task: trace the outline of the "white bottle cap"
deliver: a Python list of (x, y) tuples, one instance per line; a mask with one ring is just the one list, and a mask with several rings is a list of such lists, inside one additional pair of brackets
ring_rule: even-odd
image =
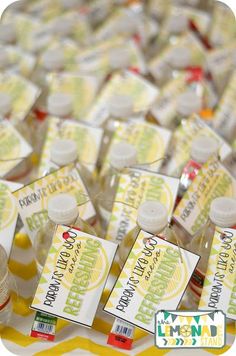
[(236, 225), (236, 198), (220, 197), (213, 200), (210, 207), (210, 211), (209, 216), (211, 220), (216, 226), (223, 227), (228, 227), (228, 228), (232, 227)]
[(115, 118), (122, 118), (126, 119), (130, 117), (132, 115), (133, 111), (133, 99), (131, 96), (127, 95), (123, 95), (117, 94), (118, 95), (114, 95), (109, 99), (108, 106), (110, 115)]
[(12, 100), (11, 96), (7, 93), (0, 92), (0, 115), (4, 117), (5, 116), (11, 112), (12, 106)]
[(183, 14), (175, 14), (169, 17), (167, 24), (167, 29), (169, 33), (174, 34), (178, 34), (182, 33), (187, 30), (188, 26), (188, 17)]
[(52, 144), (50, 151), (51, 161), (60, 167), (68, 164), (72, 163), (78, 159), (78, 148), (76, 143), (72, 140), (56, 139)]
[(0, 49), (0, 69), (4, 69), (8, 67), (11, 63), (9, 62), (11, 62), (9, 54), (6, 49), (5, 50), (2, 46)]
[(197, 94), (192, 91), (186, 91), (177, 98), (177, 105), (176, 109), (179, 114), (185, 116), (183, 117), (187, 117), (193, 114), (194, 113), (199, 113), (202, 107), (202, 103), (201, 99)]
[(59, 1), (61, 2), (61, 7), (62, 5), (64, 9), (70, 9), (75, 7), (80, 4), (80, 1), (76, 0), (63, 0)]
[(206, 136), (197, 136), (193, 141), (191, 147), (191, 158), (195, 161), (201, 163), (205, 163), (213, 154), (217, 154), (217, 153), (219, 149), (219, 143), (215, 138)]
[(49, 95), (49, 96), (47, 100), (48, 104), (47, 109), (48, 107), (48, 113), (51, 115), (61, 117), (68, 117), (73, 111), (73, 99), (71, 95), (62, 93), (56, 93)]
[(65, 194), (59, 194), (50, 198), (48, 202), (48, 218), (56, 224), (69, 224), (74, 223), (79, 214), (79, 212), (76, 200), (73, 195)]
[(126, 48), (115, 48), (111, 50), (109, 54), (109, 61), (110, 65), (113, 70), (124, 69), (129, 67), (131, 59), (129, 50)]
[(138, 224), (141, 229), (150, 233), (155, 234), (159, 233), (167, 226), (168, 222), (168, 212), (165, 206), (159, 202), (157, 201), (146, 201), (140, 205), (138, 211), (137, 222)]
[(74, 22), (70, 19), (66, 19), (61, 20), (60, 19), (55, 22), (53, 26), (53, 33), (54, 31), (56, 35), (64, 36), (64, 37), (68, 36), (72, 33), (74, 25)]
[(168, 63), (174, 68), (179, 69), (183, 69), (185, 68), (191, 64), (191, 57), (190, 50), (186, 47), (174, 47), (169, 54), (167, 58)]
[(137, 162), (137, 153), (136, 148), (132, 145), (128, 143), (124, 142), (120, 142), (112, 147), (111, 149), (110, 156), (110, 165), (116, 169), (120, 170), (125, 168), (136, 164)]
[(65, 61), (63, 51), (59, 49), (50, 49), (46, 51), (45, 51), (42, 56), (42, 64), (44, 68), (48, 71), (56, 71), (61, 70), (64, 66)]
[(14, 23), (1, 23), (0, 26), (0, 42), (4, 43), (5, 44), (11, 43), (15, 41), (16, 41), (16, 37), (17, 37), (16, 33), (16, 29)]

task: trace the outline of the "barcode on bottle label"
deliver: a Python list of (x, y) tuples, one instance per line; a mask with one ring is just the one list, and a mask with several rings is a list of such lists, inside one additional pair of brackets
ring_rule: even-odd
[(53, 341), (55, 337), (57, 318), (44, 313), (38, 312), (37, 312), (35, 316), (35, 317), (31, 331), (31, 336), (37, 338), (41, 338), (46, 340)]
[(120, 325), (116, 325), (115, 332), (116, 334), (123, 335), (129, 337), (133, 334), (132, 333), (133, 329), (125, 326)]

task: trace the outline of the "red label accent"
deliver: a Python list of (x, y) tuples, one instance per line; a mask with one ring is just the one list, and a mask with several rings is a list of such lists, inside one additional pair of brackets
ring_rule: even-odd
[(123, 349), (127, 350), (131, 350), (132, 347), (133, 339), (130, 339), (124, 336), (119, 335), (112, 333), (110, 333), (107, 342), (107, 344)]
[(42, 333), (37, 331), (31, 330), (31, 332), (30, 336), (35, 338), (39, 338), (49, 341), (54, 341), (55, 337), (55, 335), (47, 334)]
[(39, 121), (43, 121), (45, 120), (47, 116), (47, 112), (45, 112), (39, 109), (35, 109), (34, 112), (36, 116), (36, 119)]
[(190, 160), (184, 168), (183, 170), (183, 174), (185, 175), (192, 181), (194, 180), (198, 173), (201, 168), (201, 165), (198, 163), (192, 160)]
[(10, 297), (8, 297), (8, 299), (1, 305), (0, 306), (0, 312), (3, 308), (4, 310), (4, 308), (10, 301)]
[(187, 83), (195, 82), (199, 82), (203, 80), (204, 76), (204, 72), (202, 68), (200, 67), (188, 67), (186, 68), (187, 74)]

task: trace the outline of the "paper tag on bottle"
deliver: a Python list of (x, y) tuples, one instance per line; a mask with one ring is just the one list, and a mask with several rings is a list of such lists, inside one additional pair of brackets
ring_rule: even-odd
[(114, 95), (127, 95), (132, 97), (134, 105), (133, 109), (134, 113), (146, 112), (151, 106), (154, 102), (159, 92), (158, 88), (142, 77), (130, 71), (124, 71), (122, 74), (118, 73), (113, 76), (103, 89), (88, 114), (84, 119), (86, 121), (96, 126), (102, 126), (109, 117), (108, 103), (110, 98)]
[(55, 337), (57, 318), (44, 313), (38, 312), (36, 312), (36, 313), (31, 330), (30, 336), (36, 338), (38, 338), (49, 341), (54, 341)]
[(38, 230), (47, 223), (48, 219), (47, 208), (49, 198), (60, 193), (67, 193), (73, 195), (76, 199), (78, 204), (80, 217), (86, 221), (90, 221), (94, 219), (96, 215), (96, 212), (92, 203), (89, 199), (87, 190), (79, 174), (79, 172), (73, 165), (66, 166), (48, 175), (43, 177), (28, 185), (27, 185), (13, 193), (17, 200), (18, 210), (27, 232), (32, 242), (33, 242)]
[(96, 44), (81, 51), (77, 58), (78, 68), (81, 72), (86, 72), (91, 73), (99, 71), (108, 75), (112, 70), (111, 65), (111, 61), (110, 56), (114, 50), (121, 50), (121, 54), (124, 47), (126, 52), (127, 50), (128, 57), (130, 60), (129, 67), (135, 69), (143, 74), (147, 73), (146, 63), (140, 50), (136, 44), (133, 39), (126, 39), (122, 37), (118, 37), (116, 38), (107, 40), (107, 41)]
[(211, 27), (209, 33), (209, 39), (214, 46), (221, 46), (225, 44), (230, 44), (234, 40), (235, 40), (236, 31), (235, 26), (235, 16), (232, 10), (222, 2), (214, 2), (213, 14), (212, 16)]
[(48, 75), (49, 89), (49, 94), (59, 93), (68, 94), (72, 96), (73, 100), (73, 107), (72, 118), (84, 121), (84, 116), (92, 104), (94, 100), (98, 90), (99, 84), (95, 76), (90, 75), (86, 75), (67, 73), (55, 74), (57, 73)]
[(176, 209), (173, 216), (176, 221), (191, 235), (193, 235), (203, 227), (207, 221), (211, 203), (215, 198), (223, 196), (232, 197), (236, 197), (236, 181), (227, 170), (219, 161), (217, 157), (213, 156), (202, 167), (198, 174), (181, 200)]
[(23, 186), (22, 184), (0, 180), (0, 243), (4, 248), (9, 258), (12, 245), (18, 214), (16, 200), (12, 193), (16, 190), (21, 188)]
[(208, 261), (208, 265), (204, 281), (204, 284), (199, 305), (199, 309), (206, 310), (222, 310), (226, 315), (226, 317), (236, 320), (236, 229), (232, 228), (221, 228), (216, 226), (211, 248), (210, 255)]
[(176, 310), (181, 300), (193, 272), (200, 258), (200, 257), (165, 240), (142, 231), (140, 231), (123, 268), (103, 310), (109, 313), (141, 328), (151, 333), (155, 332), (155, 313), (159, 310), (166, 309)]
[(69, 120), (62, 121), (61, 119), (54, 117), (48, 118), (48, 126), (46, 139), (45, 139), (40, 162), (38, 176), (42, 177), (50, 164), (50, 150), (53, 142), (57, 139), (67, 139), (75, 141), (78, 147), (78, 152), (79, 162), (83, 164), (91, 173), (95, 172), (96, 166), (101, 145), (103, 136), (103, 130), (100, 128), (95, 128), (75, 121)]
[(235, 93), (236, 89), (236, 71), (234, 71), (219, 103), (216, 111), (214, 115), (213, 126), (222, 136), (230, 140), (234, 138), (234, 134), (236, 126), (236, 122), (235, 118), (236, 114)]
[(173, 151), (170, 157), (166, 163), (165, 171), (168, 175), (173, 176), (180, 176), (183, 168), (188, 161), (190, 160), (191, 146), (194, 139), (199, 136), (206, 136), (214, 138), (219, 144), (220, 149), (219, 154), (222, 161), (232, 152), (232, 150), (228, 143), (225, 141), (214, 131), (205, 123), (200, 119), (198, 115), (193, 115), (192, 117), (184, 121), (180, 125), (175, 131), (173, 135)]
[(0, 51), (3, 49), (6, 53), (8, 58), (9, 64), (10, 65), (3, 69), (5, 71), (11, 74), (17, 74), (21, 75), (25, 77), (30, 77), (34, 69), (36, 63), (36, 59), (34, 55), (31, 54), (24, 51), (18, 47), (14, 46), (1, 46)]
[[(127, 142), (131, 144), (136, 148), (137, 152), (137, 164), (147, 164), (143, 167), (157, 173), (163, 162), (164, 157), (168, 148), (171, 137), (171, 132), (168, 130), (158, 126), (150, 124), (146, 122), (141, 122), (137, 120), (130, 120), (126, 122), (117, 123), (118, 127), (117, 127), (109, 147), (108, 153), (101, 171), (101, 175), (104, 175), (107, 171), (109, 167), (109, 159), (111, 150), (113, 146), (121, 142)], [(149, 166), (147, 165), (152, 162), (156, 163)], [(156, 162), (154, 162), (158, 159), (161, 161)]]
[(96, 312), (107, 277), (117, 249), (117, 245), (105, 240), (85, 233), (77, 229), (59, 225), (54, 235), (51, 247), (32, 303), (31, 308), (81, 325), (91, 327), (95, 316)]
[(0, 92), (4, 92), (10, 96), (12, 100), (12, 106), (10, 114), (10, 118), (16, 122), (24, 120), (29, 113), (39, 96), (41, 92), (39, 88), (21, 76), (7, 73), (0, 73)]
[[(4, 177), (10, 172), (19, 164), (32, 153), (32, 148), (23, 138), (9, 121), (0, 119), (0, 177)], [(21, 159), (17, 160), (18, 156)], [(1, 159), (4, 160), (1, 163)]]
[(148, 200), (157, 200), (164, 204), (168, 211), (169, 221), (171, 218), (174, 207), (179, 184), (179, 180), (175, 178), (169, 177), (148, 171), (136, 169), (130, 169), (129, 173), (120, 175), (119, 183), (116, 195), (114, 200), (118, 202), (114, 203), (107, 231), (106, 239), (120, 243), (124, 237), (130, 231), (136, 226), (137, 210), (140, 204)]

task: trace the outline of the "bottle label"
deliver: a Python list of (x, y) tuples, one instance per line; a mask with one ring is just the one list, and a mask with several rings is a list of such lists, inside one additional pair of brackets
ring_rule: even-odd
[(218, 197), (225, 196), (234, 197), (236, 194), (236, 181), (222, 164), (221, 164), (216, 156), (212, 156), (203, 166), (188, 189), (183, 196), (180, 202), (174, 212), (173, 217), (189, 234), (193, 236), (196, 233), (206, 224), (208, 218), (211, 202)]
[(49, 341), (54, 341), (55, 337), (57, 318), (44, 313), (38, 312), (36, 312), (36, 313), (31, 330), (30, 336), (33, 337), (38, 338)]
[(182, 297), (200, 257), (165, 240), (142, 231), (140, 231), (114, 287), (105, 305), (104, 310), (110, 314), (141, 328), (151, 333), (155, 333), (155, 315), (158, 310), (165, 309), (176, 309)]
[(72, 195), (76, 198), (78, 204), (80, 217), (85, 221), (89, 221), (96, 217), (96, 211), (89, 197), (88, 191), (81, 178), (78, 169), (72, 164), (71, 164), (53, 172), (20, 189), (13, 193), (16, 199), (20, 216), (24, 224), (24, 226), (32, 242), (33, 242), (40, 227), (44, 226), (48, 220), (47, 207), (49, 199), (54, 195), (62, 193), (68, 193)]
[(199, 309), (222, 310), (228, 318), (236, 320), (236, 226), (232, 228), (221, 228), (216, 226), (212, 244), (205, 278), (203, 288), (199, 305)]
[(7, 305), (10, 300), (10, 289), (9, 291), (10, 285), (9, 276), (8, 271), (0, 283), (0, 311)]
[(118, 318), (116, 318), (113, 324), (111, 332), (109, 334), (107, 342), (110, 345), (123, 349), (127, 350), (131, 350), (132, 348), (133, 339), (134, 333), (134, 326)]
[(12, 194), (15, 190), (20, 189), (23, 185), (19, 183), (10, 182), (2, 180), (0, 180), (0, 243), (4, 248), (6, 252), (8, 257), (9, 257), (12, 245), (18, 214), (16, 202)]
[(100, 300), (117, 248), (116, 244), (83, 232), (76, 228), (58, 225), (53, 237), (52, 244), (47, 257), (45, 264), (31, 307), (33, 309), (45, 313), (85, 326), (91, 327), (93, 323)]
[(134, 169), (129, 169), (128, 172), (120, 175), (117, 191), (114, 201), (112, 212), (107, 230), (106, 239), (120, 243), (127, 234), (136, 226), (137, 214), (137, 210), (141, 203), (147, 200), (158, 200), (165, 205), (168, 210), (168, 214), (170, 219), (173, 211), (179, 184), (179, 180), (175, 178), (170, 177), (144, 170)]
[(8, 120), (0, 120), (0, 167), (1, 177), (3, 177), (10, 173), (15, 168), (21, 163), (22, 163), (24, 159), (27, 159), (33, 150), (32, 148), (26, 141), (18, 132)]
[(101, 128), (97, 128), (91, 127), (75, 121), (68, 120), (61, 122), (62, 120), (55, 117), (49, 117), (48, 120), (48, 126), (47, 133), (43, 148), (42, 155), (39, 168), (38, 177), (42, 177), (45, 171), (51, 166), (50, 158), (50, 150), (53, 142), (57, 139), (65, 139), (74, 140), (78, 145), (78, 152), (79, 162), (83, 165), (93, 174), (95, 171), (103, 136), (103, 131)]
[(197, 299), (199, 299), (201, 296), (202, 290), (204, 283), (205, 274), (203, 274), (201, 270), (197, 269), (196, 268), (192, 276), (190, 281), (189, 286), (191, 290), (194, 294)]

